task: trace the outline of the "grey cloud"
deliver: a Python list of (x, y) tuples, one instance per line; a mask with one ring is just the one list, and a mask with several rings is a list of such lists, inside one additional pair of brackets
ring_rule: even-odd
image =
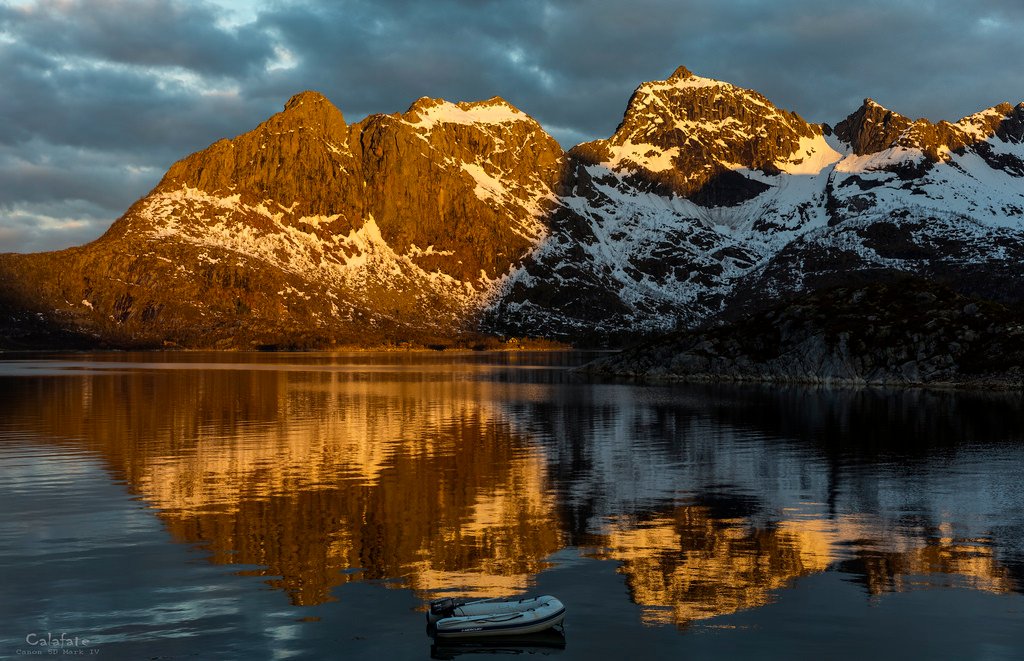
[(20, 151), (0, 146), (0, 231), (0, 251), (23, 251), (58, 249), (95, 239), (140, 196), (155, 185), (162, 176), (164, 169), (131, 162), (129, 154), (107, 152), (41, 144), (35, 141), (28, 150)]
[[(178, 0), (43, 0), (17, 7), (0, 0), (0, 207), (0, 228), (12, 228), (17, 214), (19, 240), (0, 232), (0, 251), (15, 245), (46, 246), (45, 218), (61, 215), (108, 223), (148, 189), (171, 162), (218, 139), (246, 131), (277, 110), (294, 92), (316, 88), (335, 102), (352, 122), (370, 113), (403, 111), (420, 95), (470, 101), (500, 95), (535, 117), (566, 146), (612, 133), (639, 82), (666, 77), (680, 63), (701, 74), (759, 90), (778, 105), (814, 121), (838, 122), (868, 96), (908, 116), (952, 120), (1004, 100), (1020, 101), (1024, 72), (1016, 63), (1024, 59), (1024, 5), (1017, 0), (866, 0), (855, 3), (785, 0), (770, 3), (747, 0), (525, 0), (514, 2), (466, 0), (343, 0), (336, 2), (266, 1), (245, 25), (224, 25), (215, 3)], [(294, 66), (270, 66), (284, 51)], [(125, 171), (150, 174), (119, 179), (117, 164)], [(71, 234), (52, 233), (56, 246)], [(43, 224), (29, 233), (32, 217)]]
[(25, 203), (41, 204), (48, 202), (84, 201), (95, 207), (106, 211), (108, 221), (116, 217), (140, 196), (132, 191), (152, 188), (163, 175), (163, 169), (132, 162), (122, 154), (41, 145), (28, 152), (16, 152), (8, 148), (0, 148), (0, 212), (9, 211), (12, 207)]
[[(27, 7), (0, 6), (0, 155), (0, 251), (65, 247), (75, 241), (95, 238), (134, 201), (154, 185), (172, 162), (218, 139), (245, 130), (279, 107), (279, 103), (262, 106), (232, 91), (273, 53), (273, 39), (252, 25), (229, 30), (215, 27), (213, 7), (151, 1), (141, 3), (90, 2), (42, 3)], [(252, 46), (234, 47), (254, 32), (264, 35)], [(133, 34), (129, 34), (135, 21), (147, 24)], [(103, 45), (104, 33), (108, 43), (120, 40), (121, 46)], [(139, 39), (151, 43), (148, 50), (140, 48)], [(158, 24), (163, 36), (148, 33)], [(220, 75), (235, 67), (234, 78)]]
[[(664, 76), (677, 64), (685, 64), (698, 73), (759, 90), (780, 106), (797, 111), (813, 120), (835, 122), (854, 110), (864, 96), (875, 96), (907, 114), (936, 118), (955, 118), (979, 109), (993, 92), (1008, 96), (1020, 91), (1021, 71), (1006, 64), (1024, 53), (1024, 47), (1008, 33), (997, 42), (971, 34), (972, 10), (956, 3), (861, 2), (840, 4), (800, 1), (767, 3), (698, 1), (683, 3), (643, 0), (625, 7), (615, 2), (603, 3), (602, 12), (590, 12), (580, 22), (576, 13), (562, 11), (545, 65), (565, 71), (564, 78), (584, 95), (593, 77), (618, 81), (628, 89), (641, 80)], [(975, 93), (949, 94), (954, 85), (990, 90), (982, 102)], [(583, 117), (596, 127), (599, 119), (595, 112)]]
[(297, 69), (266, 80), (266, 92), (280, 95), (286, 85), (296, 90), (296, 79), (304, 82), (297, 87), (314, 87), (326, 93), (355, 119), (374, 112), (393, 112), (406, 109), (414, 99), (424, 96), (464, 99), (485, 98), (497, 95), (513, 97), (524, 91), (534, 94), (538, 86), (531, 81), (532, 76), (508, 58), (519, 35), (537, 27), (528, 9), (538, 3), (523, 3), (510, 12), (511, 5), (496, 3), (457, 3), (441, 0), (429, 3), (397, 3), (349, 2), (313, 7), (284, 7), (262, 14), (258, 24), (274, 31), (302, 61)]
[(239, 131), (239, 123), (256, 121), (268, 110), (248, 104), (241, 96), (210, 94), (218, 89), (231, 90), (232, 82), (209, 81), (209, 87), (197, 90), (188, 78), (170, 77), (166, 71), (109, 61), (98, 64), (78, 59), (75, 51), (56, 53), (36, 48), (28, 41), (16, 40), (12, 43), (0, 42), (0, 87), (6, 91), (0, 98), (0, 142), (10, 144), (40, 139), (55, 145), (69, 145), (148, 154), (146, 160), (166, 160), (168, 155), (180, 156), (183, 145), (198, 148), (218, 138)]
[(249, 68), (260, 66), (274, 55), (272, 45), (251, 27), (228, 29), (218, 26), (218, 7), (208, 3), (177, 0), (42, 0), (27, 7), (5, 7), (0, 12), (0, 27), (18, 35), (21, 41), (40, 51), (62, 56), (87, 57), (107, 62), (160, 67), (178, 67), (207, 74), (232, 76)]
[[(54, 72), (49, 78), (54, 84), (52, 89), (38, 89), (36, 93), (0, 98), (0, 117), (19, 116), (17, 123), (4, 122), (0, 127), (0, 143), (12, 144), (40, 139), (55, 145), (65, 145), (137, 154), (146, 161), (166, 163), (222, 137), (233, 135), (266, 116), (269, 107), (257, 108), (248, 106), (243, 99), (231, 97), (193, 97), (184, 89), (161, 89), (149, 77), (127, 72)], [(0, 70), (6, 63), (0, 54)], [(4, 82), (5, 75), (0, 72), (0, 85)]]
[(84, 201), (52, 201), (20, 205), (3, 211), (0, 215), (0, 248), (6, 252), (31, 252), (57, 250), (82, 244), (97, 238), (107, 229), (111, 221), (104, 211)]
[(421, 94), (464, 100), (500, 94), (548, 125), (566, 128), (562, 135), (606, 136), (616, 127), (631, 91), (642, 81), (665, 77), (680, 63), (701, 74), (757, 89), (781, 106), (799, 112), (812, 121), (836, 122), (854, 110), (867, 95), (909, 115), (954, 119), (1018, 94), (1024, 80), (1019, 68), (1007, 64), (1024, 55), (1024, 48), (1016, 37), (1024, 23), (1024, 16), (1015, 3), (986, 0), (982, 15), (999, 17), (1001, 29), (981, 36), (977, 9), (954, 2), (894, 2), (879, 0), (843, 4), (801, 0), (774, 3), (664, 0), (495, 3), (486, 6), (445, 1), (426, 3), (353, 1), (334, 5), (280, 6), (261, 15), (260, 24), (281, 33), (284, 42), (300, 56), (302, 64), (285, 78), (267, 81), (266, 93), (282, 94), (285, 83), (301, 79), (304, 87), (319, 87), (352, 116), (401, 110)]

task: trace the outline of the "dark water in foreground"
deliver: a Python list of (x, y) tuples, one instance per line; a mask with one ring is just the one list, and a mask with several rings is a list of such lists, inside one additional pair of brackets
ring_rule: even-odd
[[(567, 371), (579, 354), (112, 354), (0, 360), (0, 658), (70, 651), (101, 659), (196, 658), (449, 658), (520, 651), (569, 659), (666, 658), (1024, 658), (1024, 401), (1019, 395), (749, 387), (644, 386), (587, 382)], [(423, 603), (438, 596), (519, 594), (553, 593), (568, 605), (564, 647), (432, 648), (423, 628)], [(42, 646), (63, 634), (80, 642)]]

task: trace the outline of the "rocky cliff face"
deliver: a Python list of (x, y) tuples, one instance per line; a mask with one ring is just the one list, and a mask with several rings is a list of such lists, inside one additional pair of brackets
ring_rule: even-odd
[(376, 115), (348, 126), (340, 112), (321, 95), (307, 91), (292, 98), (281, 112), (246, 134), (220, 142), (175, 164), (156, 188), (132, 207), (100, 240), (82, 248), (52, 254), (3, 256), (0, 267), (7, 275), (6, 298), (42, 313), (62, 326), (74, 326), (121, 343), (166, 341), (187, 346), (316, 346), (335, 342), (444, 341), (473, 330), (472, 313), (490, 298), (500, 277), (543, 237), (563, 167), (562, 149), (533, 120), (501, 99), (457, 104), (421, 98), (403, 115)]
[(778, 109), (759, 93), (716, 80), (696, 76), (684, 67), (679, 67), (668, 79), (640, 84), (630, 99), (622, 122), (611, 138), (582, 144), (572, 149), (570, 154), (584, 164), (603, 165), (643, 189), (688, 198), (706, 207), (735, 204), (764, 191), (767, 186), (736, 171), (745, 169), (771, 175), (790, 170), (798, 170), (808, 157), (827, 150), (821, 126), (809, 124), (794, 113)]
[(496, 309), (499, 329), (527, 334), (544, 328), (571, 338), (595, 329), (601, 334), (653, 332), (689, 327), (715, 317), (736, 318), (797, 292), (848, 283), (891, 279), (897, 273), (918, 273), (951, 284), (971, 294), (1011, 300), (1024, 299), (1024, 291), (1015, 266), (1024, 254), (1024, 141), (1020, 128), (1024, 105), (1003, 104), (955, 122), (912, 121), (869, 100), (832, 131), (775, 108), (757, 93), (695, 76), (682, 68), (667, 80), (641, 85), (631, 100), (624, 121), (612, 138), (571, 149), (565, 212), (557, 216), (549, 238), (510, 279)]
[(838, 138), (849, 145), (854, 155), (872, 154), (888, 148), (914, 123), (909, 119), (883, 107), (870, 99), (865, 99), (861, 107), (835, 126), (835, 133)]
[(793, 113), (776, 108), (760, 94), (719, 81), (698, 77), (681, 66), (666, 80), (641, 84), (631, 98), (623, 120), (612, 138), (582, 144), (570, 150), (561, 209), (552, 217), (550, 235), (506, 282), (496, 304), (488, 312), (487, 325), (506, 333), (531, 334), (542, 332), (565, 338), (616, 338), (686, 326), (720, 312), (725, 297), (739, 281), (788, 240), (811, 225), (825, 223), (824, 188), (810, 178), (841, 157), (826, 140), (822, 126), (809, 124)]
[(995, 138), (1004, 143), (1020, 143), (1024, 137), (1024, 102), (1015, 107), (1006, 102), (964, 118), (954, 124), (946, 121), (933, 123), (925, 119), (911, 120), (881, 106), (870, 99), (865, 99), (862, 107), (835, 126), (836, 136), (848, 144), (854, 155), (865, 156), (890, 149), (919, 150), (932, 162), (949, 161), (952, 153), (961, 155), (968, 150), (976, 151), (981, 144)]
[(1024, 301), (1018, 266), (1024, 255), (1024, 104), (1002, 104), (952, 123), (908, 119), (869, 100), (832, 130), (780, 109), (752, 90), (700, 77), (681, 67), (668, 78), (638, 86), (614, 135), (563, 151), (534, 120), (499, 98), (469, 104), (422, 98), (401, 114), (375, 115), (350, 125), (332, 104), (314, 91), (297, 95), (278, 113), (248, 133), (216, 143), (174, 165), (156, 188), (128, 210), (100, 240), (80, 248), (38, 255), (0, 255), (0, 302), (8, 328), (44, 327), (88, 341), (234, 347), (396, 342), (442, 343), (479, 334), (538, 336), (584, 343), (613, 343), (757, 311), (797, 292), (915, 272), (975, 295)]

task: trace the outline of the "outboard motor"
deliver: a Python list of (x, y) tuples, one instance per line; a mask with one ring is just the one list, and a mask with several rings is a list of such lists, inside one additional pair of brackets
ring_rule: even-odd
[(460, 604), (454, 599), (450, 597), (437, 599), (430, 602), (427, 614), (428, 625), (433, 623), (440, 619), (453, 616), (455, 610)]

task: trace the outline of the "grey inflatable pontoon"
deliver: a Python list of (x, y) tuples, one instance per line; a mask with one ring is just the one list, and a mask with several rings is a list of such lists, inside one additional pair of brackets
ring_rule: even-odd
[(432, 636), (442, 638), (521, 635), (540, 632), (562, 623), (565, 615), (565, 607), (556, 597), (546, 595), (519, 599), (492, 599), (464, 602), (449, 598), (432, 601), (427, 613), (428, 629)]

